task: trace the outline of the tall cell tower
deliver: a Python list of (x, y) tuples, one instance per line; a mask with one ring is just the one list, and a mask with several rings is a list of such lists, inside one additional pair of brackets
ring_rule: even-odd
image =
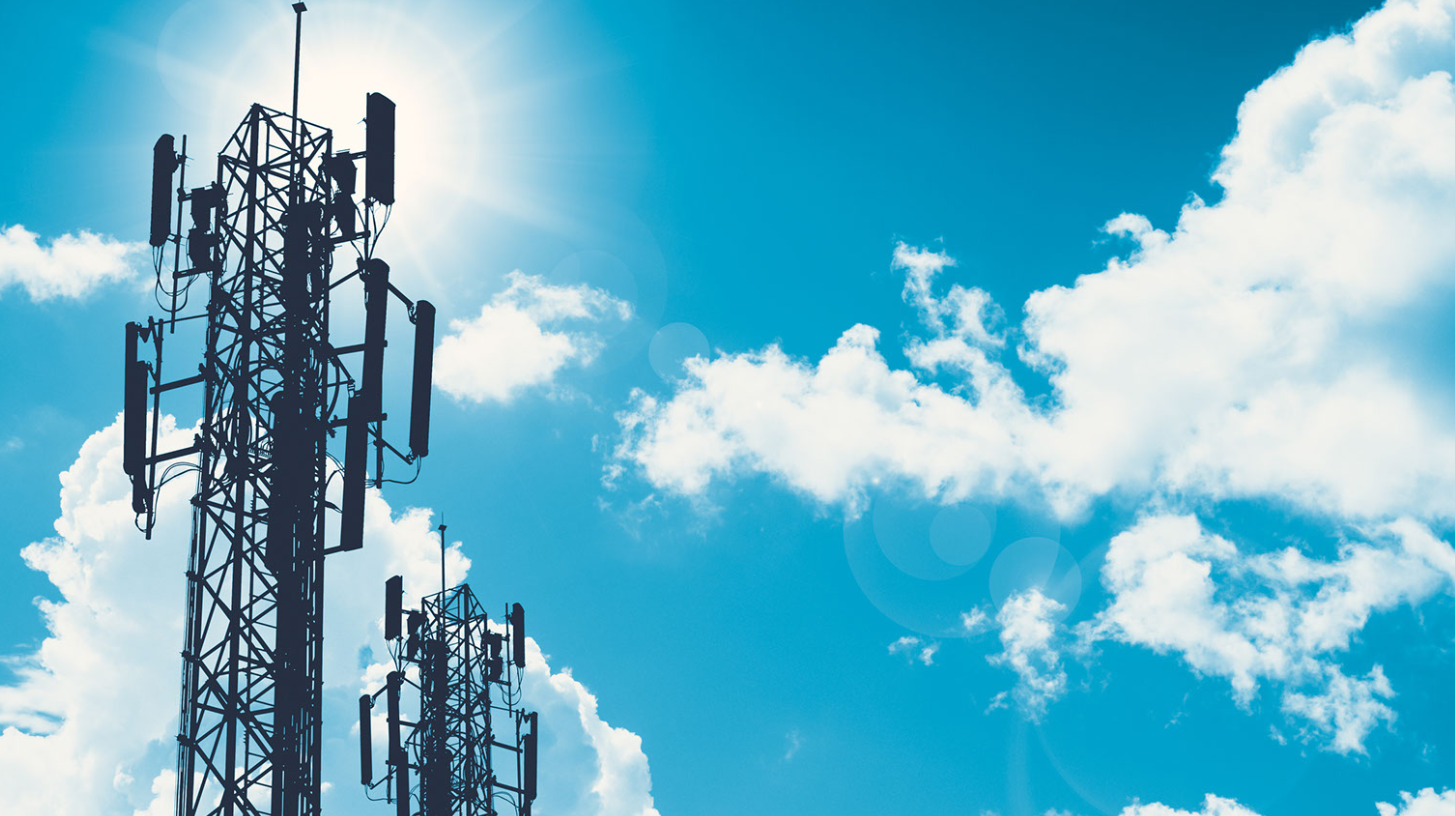
[[(419, 610), (402, 610), (402, 577), (396, 576), (386, 581), (385, 632), (396, 665), (382, 689), (360, 697), (361, 781), (370, 792), (382, 788), (385, 799), (394, 802), (396, 816), (529, 816), (536, 793), (538, 716), (522, 707), (521, 690), (526, 660), (524, 611), (518, 603), (508, 609), (500, 625), (494, 627), (467, 583), (424, 597)], [(375, 780), (372, 760), (371, 713), (381, 696), (385, 698), (388, 732), (387, 772)], [(413, 720), (404, 720), (404, 694), (418, 698), (418, 713)]]
[[(374, 484), (381, 484), (386, 450), (415, 465), (427, 452), (434, 309), (427, 301), (410, 302), (389, 281), (389, 266), (373, 254), (380, 227), (393, 200), (394, 104), (380, 94), (368, 94), (366, 152), (335, 151), (332, 131), (298, 117), (297, 50), (291, 114), (254, 104), (218, 155), (214, 180), (188, 191), (185, 184), (186, 139), (178, 156), (171, 135), (159, 138), (154, 155), (151, 244), (155, 249), (159, 288), (170, 300), (166, 317), (127, 325), (124, 467), (133, 482), (133, 506), (149, 538), (156, 514), (155, 492), (183, 466), (182, 457), (197, 457), (188, 565), (178, 761), (177, 814), (312, 816), (319, 814), (324, 576), (325, 554), (362, 547), (364, 493), (372, 443)], [(382, 369), (388, 304), (397, 297), (415, 324), (415, 370), (409, 453), (400, 453), (382, 436)], [(180, 451), (157, 451), (161, 394), (189, 385), (202, 386), (204, 413), (193, 445)], [(163, 338), (193, 318), (206, 320), (204, 350), (195, 375), (168, 382), (162, 376)], [(355, 277), (363, 283), (364, 342), (335, 347), (329, 331), (334, 291)], [(333, 250), (347, 243), (358, 253), (356, 267), (340, 277), (333, 270)], [(341, 509), (326, 500), (327, 484), (340, 470), (343, 482)], [(205, 312), (181, 316), (194, 289), (205, 288)], [(344, 428), (344, 464), (329, 456), (328, 441)], [(365, 196), (355, 203), (357, 162), (366, 158)], [(339, 510), (338, 544), (325, 545), (328, 517)], [(183, 235), (181, 204), (190, 204), (191, 225)], [(167, 244), (173, 246), (171, 275), (162, 274)], [(170, 206), (174, 188), (180, 207), (173, 223)], [(297, 3), (297, 49), (304, 4)], [(155, 349), (151, 361), (142, 360), (143, 343)], [(173, 189), (172, 177), (180, 166), (184, 176)]]

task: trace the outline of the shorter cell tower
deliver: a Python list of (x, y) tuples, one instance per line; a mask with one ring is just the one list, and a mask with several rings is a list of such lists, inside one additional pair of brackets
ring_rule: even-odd
[[(519, 603), (508, 608), (502, 625), (493, 625), (467, 583), (422, 598), (420, 610), (403, 610), (403, 577), (394, 575), (385, 584), (385, 633), (395, 665), (382, 689), (359, 698), (361, 781), (369, 792), (384, 787), (385, 800), (395, 804), (397, 816), (496, 816), (503, 813), (529, 816), (536, 793), (538, 715), (523, 708), (521, 692), (526, 658), (524, 612)], [(387, 710), (388, 750), (386, 774), (375, 780), (372, 757), (371, 713), (381, 695)], [(412, 722), (403, 718), (405, 694), (418, 695), (418, 716)], [(445, 527), (440, 525), (442, 548)]]

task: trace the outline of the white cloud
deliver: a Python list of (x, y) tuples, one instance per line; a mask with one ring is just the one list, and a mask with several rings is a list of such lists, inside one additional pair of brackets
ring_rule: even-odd
[(1283, 709), (1302, 718), (1340, 753), (1362, 752), (1365, 739), (1376, 726), (1395, 719), (1387, 701), (1394, 693), (1380, 666), (1374, 666), (1363, 676), (1347, 676), (1337, 660), (1373, 613), (1403, 604), (1416, 605), (1453, 585), (1449, 564), (1455, 550), (1417, 523), (1404, 519), (1369, 530), (1368, 541), (1346, 542), (1333, 560), (1315, 560), (1293, 547), (1248, 555), (1227, 539), (1208, 532), (1190, 515), (1151, 515), (1111, 539), (1102, 570), (1102, 581), (1112, 596), (1108, 606), (1079, 628), (1083, 641), (1110, 639), (1180, 656), (1196, 673), (1227, 678), (1239, 704), (1248, 705), (1266, 680), (1284, 687)]
[(12, 285), (22, 287), (33, 301), (43, 301), (58, 297), (79, 298), (105, 282), (130, 278), (147, 249), (146, 244), (122, 242), (86, 231), (63, 235), (42, 246), (38, 235), (17, 224), (0, 229), (0, 293)]
[(926, 666), (933, 665), (935, 655), (941, 646), (936, 642), (923, 642), (919, 637), (911, 636), (902, 636), (888, 646), (888, 653), (893, 654), (903, 654), (908, 661), (917, 661)]
[(988, 658), (992, 664), (1009, 668), (1019, 676), (1013, 695), (1028, 717), (1035, 719), (1045, 712), (1047, 705), (1064, 694), (1067, 687), (1067, 675), (1061, 660), (1058, 644), (1057, 621), (1064, 608), (1061, 603), (1044, 595), (1036, 588), (1008, 598), (998, 614), (1002, 651)]
[(612, 726), (600, 717), (597, 698), (574, 678), (569, 668), (554, 672), (531, 638), (524, 691), (525, 703), (538, 709), (544, 734), (541, 741), (541, 793), (536, 805), (539, 812), (592, 816), (659, 816), (652, 797), (650, 770), (640, 736), (624, 728)]
[[(790, 358), (777, 347), (709, 360), (698, 358), (686, 362), (689, 384), (665, 402), (636, 391), (631, 409), (618, 416), (624, 433), (616, 457), (636, 463), (653, 484), (685, 494), (700, 494), (712, 479), (747, 470), (766, 472), (824, 503), (842, 502), (856, 509), (862, 505), (865, 487), (881, 480), (908, 481), (920, 492), (953, 500), (977, 493), (999, 493), (1020, 470), (1021, 446), (1005, 424), (961, 397), (918, 381), (911, 372), (892, 370), (877, 350), (878, 330), (861, 324), (845, 332), (816, 366)], [(999, 389), (1012, 387), (989, 370), (987, 386)]]
[[(903, 298), (918, 311), (924, 331), (904, 344), (911, 369), (893, 370), (878, 351), (875, 328), (855, 325), (818, 361), (789, 358), (775, 347), (699, 361), (665, 401), (639, 393), (622, 417), (625, 438), (618, 453), (658, 486), (699, 494), (711, 480), (749, 471), (768, 473), (823, 502), (854, 506), (867, 485), (896, 480), (948, 501), (1019, 487), (1047, 495), (1067, 514), (1112, 491), (1269, 499), (1344, 518), (1455, 516), (1455, 397), (1425, 346), (1455, 297), (1447, 272), (1455, 262), (1455, 159), (1445, 147), (1455, 138), (1455, 3), (1395, 1), (1356, 24), (1351, 34), (1316, 41), (1249, 95), (1238, 112), (1238, 128), (1213, 176), (1224, 192), (1214, 205), (1193, 198), (1170, 231), (1156, 229), (1146, 217), (1126, 212), (1106, 224), (1107, 231), (1133, 240), (1132, 253), (1066, 285), (1035, 292), (1025, 302), (1019, 354), (1050, 381), (1050, 401), (1029, 402), (999, 359), (992, 305), (982, 292), (957, 285), (940, 297), (935, 286), (954, 260), (943, 251), (897, 246), (891, 264), (905, 274)], [(931, 375), (957, 375), (948, 387)]]
[(961, 612), (961, 618), (962, 628), (966, 636), (977, 634), (986, 629), (990, 626), (990, 619), (987, 613), (977, 606), (969, 612)]
[(1208, 794), (1205, 799), (1203, 808), (1196, 811), (1190, 811), (1175, 809), (1159, 803), (1145, 804), (1134, 804), (1124, 809), (1119, 816), (1260, 816), (1256, 812), (1241, 805), (1231, 799), (1227, 799)]
[[(129, 486), (121, 470), (120, 419), (85, 441), (74, 465), (61, 476), (61, 513), (54, 536), (21, 551), (29, 566), (47, 575), (60, 599), (40, 602), (48, 636), (35, 652), (10, 658), (18, 680), (0, 687), (0, 779), (10, 809), (18, 813), (155, 816), (172, 808), (183, 585), (191, 485), (183, 478), (163, 492), (156, 536), (147, 542), (133, 526)], [(552, 671), (532, 638), (525, 688), (526, 701), (542, 712), (541, 810), (569, 816), (656, 816), (650, 793), (650, 771), (638, 736), (601, 719), (596, 698), (568, 670)], [(365, 549), (331, 558), (325, 644), (325, 727), (330, 745), (352, 746), (352, 740), (340, 739), (353, 725), (357, 691), (370, 667), (359, 668), (360, 648), (372, 644), (380, 655), (383, 581), (389, 574), (404, 574), (409, 593), (436, 591), (440, 553), (428, 510), (410, 509), (397, 514), (374, 492), (369, 500)], [(192, 433), (164, 417), (162, 447), (185, 447)], [(455, 543), (448, 552), (449, 581), (463, 580), (470, 564)], [(346, 791), (334, 785), (328, 796), (362, 798), (352, 772), (357, 760), (349, 756), (340, 763), (350, 769)]]
[(153, 797), (152, 801), (143, 809), (134, 811), (133, 816), (175, 816), (175, 800), (176, 772), (171, 770), (162, 770), (154, 779), (151, 786)]
[(1455, 816), (1455, 790), (1445, 790), (1438, 794), (1431, 788), (1426, 788), (1415, 794), (1401, 793), (1401, 802), (1398, 806), (1379, 802), (1376, 807), (1380, 816)]
[(1346, 677), (1338, 667), (1326, 667), (1322, 693), (1310, 695), (1294, 692), (1284, 695), (1283, 706), (1285, 711), (1304, 717), (1325, 733), (1332, 733), (1332, 748), (1341, 753), (1365, 753), (1364, 742), (1370, 732), (1381, 722), (1393, 723), (1395, 712), (1382, 701), (1393, 697), (1394, 692), (1381, 667), (1376, 664), (1365, 678)]
[(920, 644), (920, 638), (913, 636), (901, 636), (893, 642), (889, 644), (888, 649), (889, 654), (898, 654), (910, 652)]
[(440, 388), (458, 399), (474, 402), (509, 402), (526, 389), (547, 385), (566, 365), (588, 365), (599, 352), (604, 342), (588, 325), (609, 320), (626, 321), (633, 315), (630, 304), (587, 284), (560, 286), (546, 283), (543, 279), (516, 271), (506, 276), (507, 288), (494, 296), (474, 319), (451, 321), (450, 332), (438, 345), (434, 375)]
[[(1437, 794), (1432, 788), (1426, 788), (1413, 795), (1406, 792), (1400, 794), (1401, 804), (1376, 803), (1379, 816), (1455, 816), (1455, 790), (1448, 790)], [(1181, 810), (1158, 803), (1130, 805), (1121, 811), (1120, 816), (1260, 816), (1258, 813), (1232, 800), (1208, 794), (1201, 809), (1195, 811)]]
[[(146, 795), (130, 783), (133, 775), (149, 785), (159, 768), (128, 770), (151, 757), (148, 750), (173, 745), (176, 693), (158, 693), (177, 686), (188, 517), (185, 478), (161, 494), (161, 525), (150, 543), (133, 526), (128, 483), (121, 470), (120, 421), (88, 438), (72, 466), (60, 477), (61, 514), (55, 525), (56, 535), (22, 549), (26, 565), (47, 574), (59, 598), (39, 602), (48, 635), (35, 652), (14, 658), (18, 680), (0, 688), (0, 785), (13, 812), (68, 814), (131, 813), (134, 797)], [(186, 447), (192, 434), (165, 423), (161, 446)]]

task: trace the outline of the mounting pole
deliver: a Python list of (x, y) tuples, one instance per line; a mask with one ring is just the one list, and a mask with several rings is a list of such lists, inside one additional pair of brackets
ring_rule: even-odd
[(302, 14), (307, 10), (304, 2), (296, 2), (292, 7), (296, 14), (295, 37), (295, 58), (293, 78), (292, 107), (291, 113), (295, 122), (295, 140), (296, 138), (296, 123), (298, 114), (301, 58), (301, 22)]
[[(304, 2), (295, 2), (292, 7), (295, 12), (295, 54), (292, 93), (291, 122), (291, 143), (296, 145), (298, 141), (298, 117), (301, 62), (301, 36), (302, 14), (307, 10)], [(290, 168), (289, 205), (290, 209), (298, 203), (300, 181), (297, 170), (297, 157), (294, 153), (290, 158)]]
[(447, 528), (444, 522), (444, 518), (442, 513), (441, 518), (441, 522), (438, 527), (440, 538), (441, 560), (440, 558), (441, 578), (441, 592), (442, 594), (447, 590), (446, 575), (446, 545), (445, 532)]

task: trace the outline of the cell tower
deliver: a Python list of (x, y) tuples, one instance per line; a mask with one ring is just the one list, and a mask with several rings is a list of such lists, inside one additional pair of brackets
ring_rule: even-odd
[[(394, 103), (379, 94), (368, 94), (366, 152), (335, 150), (332, 132), (298, 116), (298, 59), (304, 5), (297, 2), (292, 113), (254, 104), (217, 157), (215, 178), (204, 186), (186, 189), (186, 138), (179, 156), (168, 134), (155, 144), (150, 239), (167, 317), (127, 325), (123, 465), (133, 484), (133, 506), (149, 539), (156, 515), (155, 491), (187, 466), (198, 472), (188, 564), (178, 760), (177, 814), (315, 816), (319, 813), (324, 576), (325, 554), (361, 548), (366, 470), (380, 486), (386, 450), (415, 466), (427, 452), (434, 309), (427, 301), (411, 302), (389, 282), (389, 266), (373, 252), (394, 196)], [(415, 324), (415, 364), (409, 452), (403, 454), (382, 437), (382, 377), (387, 309), (397, 297)], [(157, 452), (161, 395), (190, 384), (201, 386), (204, 412), (192, 447)], [(168, 382), (162, 377), (163, 339), (194, 318), (205, 320), (205, 347), (195, 374)], [(356, 277), (363, 284), (364, 342), (335, 347), (329, 331), (333, 292)], [(345, 244), (357, 252), (355, 269), (336, 277), (332, 253)], [(206, 310), (182, 316), (199, 281), (204, 281)], [(341, 471), (342, 508), (327, 502), (326, 485)], [(338, 468), (327, 443), (344, 428), (344, 463)], [(325, 545), (328, 516), (339, 510), (338, 544)], [(357, 161), (367, 158), (364, 198), (356, 203)], [(183, 235), (182, 204), (190, 205), (191, 225)], [(167, 244), (173, 249), (170, 275), (162, 273)], [(143, 343), (155, 349), (150, 362), (141, 358)], [(179, 206), (174, 223), (171, 210), (174, 189)]]
[[(422, 598), (421, 609), (403, 612), (401, 576), (386, 581), (385, 628), (395, 666), (382, 689), (360, 697), (361, 781), (369, 792), (383, 787), (386, 800), (394, 803), (397, 816), (495, 816), (504, 812), (529, 816), (536, 791), (538, 717), (521, 706), (521, 690), (526, 658), (524, 612), (519, 603), (508, 608), (502, 626), (494, 627), (467, 583), (444, 590)], [(388, 733), (387, 771), (375, 780), (372, 757), (371, 713), (380, 695), (385, 698)], [(418, 697), (418, 716), (411, 722), (403, 719), (403, 695)], [(443, 550), (445, 526), (439, 526)]]

